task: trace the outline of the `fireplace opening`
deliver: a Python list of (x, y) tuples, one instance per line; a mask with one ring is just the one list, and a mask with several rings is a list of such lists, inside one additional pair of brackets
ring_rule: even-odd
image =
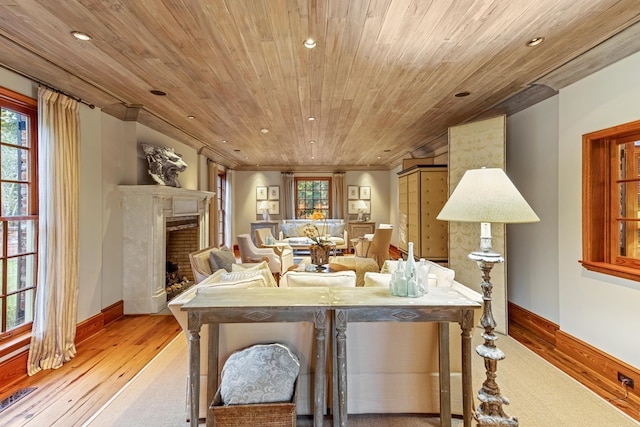
[(196, 283), (195, 282), (191, 268), (188, 254), (198, 250), (199, 230), (199, 226), (198, 215), (192, 216), (171, 217), (166, 219), (166, 287), (167, 301), (172, 299)]

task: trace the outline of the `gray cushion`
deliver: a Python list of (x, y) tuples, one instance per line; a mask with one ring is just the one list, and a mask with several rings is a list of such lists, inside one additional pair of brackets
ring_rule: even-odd
[(339, 237), (343, 238), (344, 237), (344, 233), (345, 225), (344, 223), (340, 224), (332, 224), (330, 227), (330, 236), (333, 237)]
[(297, 227), (295, 223), (283, 223), (282, 226), (283, 237), (286, 238), (294, 237), (298, 237), (298, 232)]
[(299, 359), (284, 345), (276, 343), (265, 345), (256, 345), (232, 354), (225, 363), (222, 371), (220, 389), (222, 401), (225, 405), (248, 404), (278, 402), (290, 402), (293, 396), (295, 383), (300, 367)]
[(231, 250), (227, 247), (223, 247), (219, 249), (214, 249), (210, 252), (209, 259), (212, 273), (219, 269), (223, 269), (228, 272), (232, 272), (232, 266), (236, 261), (235, 256)]

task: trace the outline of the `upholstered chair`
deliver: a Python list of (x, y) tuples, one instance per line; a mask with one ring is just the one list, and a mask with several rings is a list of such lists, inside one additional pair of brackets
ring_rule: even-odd
[(228, 272), (233, 270), (232, 264), (240, 265), (245, 268), (251, 267), (257, 265), (256, 263), (237, 263), (233, 252), (228, 248), (224, 247), (220, 248), (214, 247), (210, 247), (189, 253), (189, 259), (195, 283), (199, 283), (213, 274), (219, 269), (223, 269)]
[(258, 228), (254, 230), (256, 242), (258, 247), (265, 247), (265, 245), (268, 240), (269, 239), (275, 243), (276, 239), (273, 235), (270, 228)]
[(384, 228), (377, 228), (374, 233), (370, 241), (361, 241), (357, 243), (355, 249), (357, 254), (358, 253), (366, 254), (366, 257), (375, 259), (380, 269), (386, 260), (390, 259), (389, 249), (393, 228), (388, 226)]
[(293, 263), (293, 251), (289, 248), (259, 248), (255, 246), (249, 234), (241, 234), (236, 237), (242, 262), (258, 262), (265, 259), (268, 262), (270, 270), (275, 274), (283, 274)]

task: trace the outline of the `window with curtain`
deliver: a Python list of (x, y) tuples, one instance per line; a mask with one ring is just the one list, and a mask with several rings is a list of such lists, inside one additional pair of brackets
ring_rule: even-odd
[(585, 268), (603, 273), (640, 281), (640, 121), (638, 121), (583, 135), (583, 258), (581, 262)]
[(296, 211), (296, 218), (310, 218), (315, 210), (321, 212), (324, 218), (331, 218), (331, 178), (308, 178), (300, 177), (295, 179), (296, 197), (295, 201)]
[(37, 187), (37, 100), (0, 87), (0, 161), (1, 165), (0, 186), (0, 271), (2, 278), (0, 289), (0, 340), (30, 330), (33, 319), (38, 257), (37, 250), (38, 212)]
[(226, 172), (218, 170), (218, 173), (216, 183), (216, 192), (218, 211), (218, 225), (217, 223), (218, 231), (218, 239), (217, 246), (220, 247), (225, 245), (225, 241), (226, 217), (225, 213), (226, 199)]

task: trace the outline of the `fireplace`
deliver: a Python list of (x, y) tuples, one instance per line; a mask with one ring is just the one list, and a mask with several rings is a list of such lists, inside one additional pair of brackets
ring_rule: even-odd
[(199, 225), (198, 216), (185, 216), (183, 217), (171, 217), (166, 219), (166, 236), (165, 240), (166, 244), (166, 285), (167, 301), (169, 301), (183, 292), (195, 283), (188, 254), (199, 249)]
[(209, 202), (215, 193), (154, 185), (138, 185), (134, 186), (118, 186), (122, 196), (123, 224), (123, 297), (125, 314), (139, 314), (158, 313), (167, 306), (166, 278), (167, 254), (167, 236), (176, 232), (184, 230), (187, 235), (195, 233), (197, 239), (187, 247), (180, 248), (174, 252), (181, 252), (182, 261), (177, 260), (181, 274), (186, 275), (191, 273), (188, 261), (188, 253), (205, 247), (208, 243), (208, 226)]

